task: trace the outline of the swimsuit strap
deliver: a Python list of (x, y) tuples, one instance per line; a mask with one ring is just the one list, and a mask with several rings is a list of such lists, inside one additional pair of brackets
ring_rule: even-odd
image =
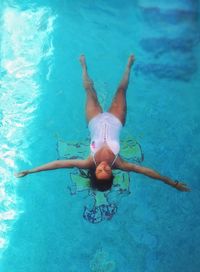
[(114, 159), (111, 165), (111, 168), (113, 166), (118, 157), (118, 154), (116, 154)]
[(92, 157), (95, 165), (96, 167), (97, 165), (95, 158), (95, 154), (94, 153)]

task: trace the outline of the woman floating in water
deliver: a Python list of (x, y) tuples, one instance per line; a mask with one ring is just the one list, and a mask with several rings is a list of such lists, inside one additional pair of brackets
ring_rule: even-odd
[(125, 171), (130, 171), (142, 174), (154, 179), (159, 180), (181, 191), (190, 191), (186, 184), (171, 179), (161, 175), (152, 169), (124, 161), (119, 155), (120, 146), (119, 135), (122, 128), (125, 124), (127, 108), (126, 99), (126, 91), (128, 86), (131, 69), (134, 62), (134, 57), (132, 54), (128, 60), (123, 77), (119, 85), (110, 107), (107, 112), (103, 112), (98, 100), (96, 92), (92, 81), (89, 77), (87, 70), (86, 60), (84, 54), (80, 58), (80, 62), (82, 66), (83, 78), (83, 84), (86, 91), (87, 98), (86, 105), (86, 114), (88, 126), (91, 134), (91, 142), (90, 144), (91, 154), (86, 160), (62, 160), (54, 161), (38, 167), (20, 172), (16, 174), (16, 177), (23, 177), (30, 174), (42, 171), (58, 169), (59, 168), (71, 168), (76, 167), (80, 169), (88, 169), (88, 176), (90, 179), (92, 188), (102, 191), (110, 189), (113, 183), (113, 178), (112, 169), (119, 169)]

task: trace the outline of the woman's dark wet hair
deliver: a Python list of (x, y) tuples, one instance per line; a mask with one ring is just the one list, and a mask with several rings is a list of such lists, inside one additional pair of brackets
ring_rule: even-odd
[(80, 171), (81, 176), (84, 177), (89, 178), (90, 180), (90, 184), (93, 190), (94, 189), (95, 189), (99, 191), (106, 191), (110, 189), (111, 189), (112, 185), (113, 185), (113, 181), (114, 177), (112, 173), (111, 176), (109, 179), (102, 179), (102, 180), (97, 178), (95, 172), (95, 168), (92, 168), (87, 171), (87, 175), (84, 171)]

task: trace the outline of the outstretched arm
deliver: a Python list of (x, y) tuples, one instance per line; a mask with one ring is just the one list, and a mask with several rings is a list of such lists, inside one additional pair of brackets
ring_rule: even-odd
[(75, 167), (79, 168), (86, 169), (90, 167), (90, 160), (88, 159), (84, 160), (61, 160), (53, 161), (51, 162), (40, 166), (29, 170), (22, 171), (14, 175), (18, 178), (26, 176), (26, 175), (42, 171), (52, 170), (62, 168), (71, 168)]
[(187, 192), (190, 191), (190, 190), (185, 183), (182, 183), (178, 181), (174, 181), (171, 179), (165, 176), (160, 175), (158, 172), (150, 168), (145, 167), (123, 161), (120, 168), (123, 170), (128, 171), (132, 171), (138, 173), (143, 174), (149, 177), (154, 179), (159, 180), (177, 189), (178, 190)]

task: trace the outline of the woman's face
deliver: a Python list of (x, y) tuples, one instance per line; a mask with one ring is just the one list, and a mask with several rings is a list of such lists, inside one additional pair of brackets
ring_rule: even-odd
[(110, 178), (112, 174), (112, 170), (108, 163), (104, 161), (102, 161), (96, 168), (96, 169), (95, 173), (97, 178), (100, 179), (108, 179)]

